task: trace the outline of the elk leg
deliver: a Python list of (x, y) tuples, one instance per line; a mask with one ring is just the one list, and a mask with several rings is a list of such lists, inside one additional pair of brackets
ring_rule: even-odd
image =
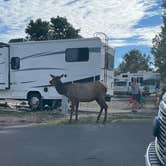
[(105, 123), (107, 119), (107, 109), (108, 107), (106, 103), (105, 102), (105, 98), (103, 97), (100, 98), (95, 101), (100, 105), (101, 109), (97, 118), (97, 123), (99, 121), (101, 114), (103, 110), (104, 107), (105, 110), (105, 114), (103, 123)]
[(98, 114), (96, 122), (98, 122), (100, 118), (101, 114), (103, 110), (103, 107), (101, 107), (99, 114)]
[(78, 118), (78, 112), (79, 102), (77, 102), (76, 105), (76, 112), (75, 119), (77, 122)]
[(105, 114), (103, 123), (105, 123), (107, 120), (107, 109), (108, 107), (106, 103), (105, 104), (105, 108), (104, 106), (105, 112)]
[(101, 108), (99, 114), (98, 114), (96, 122), (100, 121), (99, 120), (104, 107), (103, 108), (102, 101), (100, 99), (96, 99), (96, 101), (100, 107)]
[(71, 107), (70, 118), (69, 122), (70, 124), (72, 120), (72, 116), (74, 109), (74, 104), (73, 101)]

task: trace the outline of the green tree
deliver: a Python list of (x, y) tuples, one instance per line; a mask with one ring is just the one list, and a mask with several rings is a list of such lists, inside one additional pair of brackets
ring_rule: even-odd
[(166, 79), (166, 0), (163, 0), (162, 6), (163, 10), (162, 19), (163, 17), (163, 25), (161, 27), (161, 32), (157, 35), (155, 37), (152, 42), (153, 43), (153, 47), (152, 47), (151, 51), (154, 57), (154, 59), (155, 65), (158, 71), (161, 75), (161, 79)]
[(76, 38), (80, 38), (80, 34), (79, 36), (80, 29), (76, 29), (68, 22), (66, 18), (61, 17), (57, 16), (56, 18), (51, 18), (50, 25), (50, 35), (51, 33), (50, 38), (53, 39), (63, 39)]
[(42, 19), (38, 19), (35, 21), (31, 20), (26, 29), (25, 30), (26, 34), (27, 34), (26, 38), (29, 40), (35, 40), (33, 41), (42, 40), (50, 40), (63, 39), (78, 38), (82, 37), (79, 34), (80, 30), (79, 29), (75, 29), (67, 20), (66, 18), (61, 17), (57, 16), (56, 18), (51, 18), (50, 22), (44, 21), (40, 20)]
[(47, 40), (48, 38), (49, 26), (49, 22), (45, 21), (40, 20), (42, 19), (38, 19), (35, 21), (31, 20), (26, 29), (25, 30), (25, 31), (28, 35), (25, 37), (29, 40), (33, 40), (35, 41), (42, 40)]
[(118, 73), (127, 72), (129, 72), (134, 73), (140, 71), (147, 71), (151, 70), (150, 67), (150, 57), (145, 54), (142, 54), (139, 50), (135, 49), (133, 49), (124, 55), (122, 63), (119, 65), (118, 69)]

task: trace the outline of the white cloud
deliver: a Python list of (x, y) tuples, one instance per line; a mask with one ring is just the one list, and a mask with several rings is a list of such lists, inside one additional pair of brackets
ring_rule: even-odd
[[(160, 26), (155, 26), (153, 27), (148, 27), (133, 29), (130, 31), (130, 36), (132, 36), (126, 39), (124, 36), (123, 39), (117, 39), (111, 40), (111, 39), (110, 37), (109, 44), (114, 47), (124, 46), (128, 46), (131, 45), (129, 46), (135, 45), (137, 46), (141, 45), (150, 46), (151, 48), (152, 44), (152, 39), (156, 36), (154, 35), (158, 34), (161, 30)], [(128, 36), (127, 34), (126, 36)]]
[[(89, 1), (85, 0), (46, 0), (48, 1), (40, 0), (35, 0), (31, 1), (27, 0), (14, 0), (6, 1), (0, 0), (0, 29), (2, 29), (4, 25), (10, 28), (7, 34), (0, 33), (0, 41), (8, 41), (9, 39), (21, 36), (25, 36), (24, 31), (25, 28), (29, 22), (30, 19), (34, 19), (41, 18), (44, 20), (48, 20), (52, 17), (56, 17), (58, 15), (65, 17), (72, 23), (75, 28), (81, 28), (81, 35), (87, 37), (91, 37), (96, 32), (103, 32), (107, 34), (110, 38), (118, 38), (116, 39), (129, 38), (134, 36), (138, 36), (146, 45), (150, 45), (149, 43), (154, 36), (154, 32), (158, 32), (160, 27), (140, 28), (133, 28), (142, 18), (149, 17), (158, 14), (159, 11), (150, 11), (148, 10), (157, 5), (157, 0), (102, 0), (93, 0)], [(115, 46), (131, 44), (135, 44), (135, 43), (128, 43), (124, 40), (118, 40), (114, 42), (109, 41)], [(136, 44), (141, 44), (141, 40), (140, 42), (136, 43)]]
[(145, 44), (151, 46), (152, 44), (152, 39), (156, 36), (154, 35), (158, 34), (161, 30), (160, 24), (159, 26), (150, 27), (140, 28), (136, 29), (135, 32), (137, 35), (138, 33), (139, 38), (143, 41), (147, 42), (147, 44)]

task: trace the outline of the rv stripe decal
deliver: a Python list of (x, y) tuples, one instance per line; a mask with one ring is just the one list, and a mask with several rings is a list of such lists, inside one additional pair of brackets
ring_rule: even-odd
[(101, 48), (99, 47), (95, 47), (93, 48), (89, 48), (89, 51), (92, 52), (100, 52), (101, 50)]
[(98, 75), (94, 77), (89, 77), (87, 78), (74, 81), (72, 82), (77, 83), (81, 83), (85, 82), (83, 83), (87, 82), (91, 82), (100, 80), (100, 75)]
[(21, 58), (21, 60), (22, 60), (35, 57), (35, 56), (39, 56), (43, 54), (47, 53), (49, 52), (42, 52), (44, 53), (40, 53), (29, 55), (25, 57)]
[(38, 56), (36, 57), (39, 57), (51, 55), (60, 54), (64, 54), (66, 52), (62, 51), (58, 51), (60, 52), (52, 52)]
[(31, 83), (36, 82), (38, 81), (27, 81), (23, 82), (19, 82), (22, 84)]
[(5, 64), (5, 62), (0, 62), (0, 64)]
[[(21, 58), (21, 60), (23, 60), (31, 58), (36, 58), (46, 56), (60, 54), (65, 54), (65, 51), (59, 51), (55, 52), (44, 52), (35, 54), (29, 55), (25, 57)], [(93, 52), (100, 52), (101, 48), (99, 47), (93, 47), (88, 49), (90, 50), (88, 51)]]
[(24, 60), (30, 58), (36, 58), (44, 56), (53, 55), (57, 54), (61, 54), (66, 53), (64, 51), (61, 51), (57, 52), (46, 52), (34, 54), (21, 58), (21, 60)]
[[(99, 81), (100, 79), (100, 75), (96, 75), (95, 77), (90, 77), (86, 78), (73, 81), (65, 82), (65, 84), (74, 83), (84, 83), (88, 82)], [(36, 88), (39, 87), (37, 88), (42, 87), (49, 87), (53, 86), (54, 87), (53, 85), (42, 85), (41, 86), (37, 86), (33, 87)]]
[(63, 68), (24, 68), (26, 69), (21, 69), (13, 72), (26, 71), (39, 70), (67, 70)]

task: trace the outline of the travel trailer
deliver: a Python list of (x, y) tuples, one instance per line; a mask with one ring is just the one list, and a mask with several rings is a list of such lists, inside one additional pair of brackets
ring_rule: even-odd
[(160, 75), (159, 73), (151, 72), (152, 71), (147, 72), (143, 71), (140, 71), (136, 73), (121, 73), (121, 74), (114, 77), (114, 94), (130, 94), (131, 92), (131, 82), (133, 78), (136, 78), (138, 83), (139, 83), (141, 91), (143, 92), (147, 91), (145, 92), (149, 94), (155, 93), (159, 90), (160, 86)]
[[(42, 41), (29, 41), (13, 43), (0, 43), (0, 99), (19, 99), (28, 100), (29, 105), (33, 109), (39, 108), (45, 104), (57, 107), (59, 106), (61, 102), (62, 96), (57, 93), (54, 87), (49, 86), (50, 74), (57, 75), (65, 74), (68, 76), (61, 81), (68, 83), (71, 82), (85, 82), (89, 81), (100, 80), (103, 76), (103, 69), (107, 71), (104, 64), (102, 59), (105, 59), (105, 55), (103, 55), (103, 46), (101, 40), (98, 38), (81, 38), (79, 39), (58, 40)], [(114, 92), (109, 92), (110, 96)], [(109, 81), (110, 76), (107, 75)]]

